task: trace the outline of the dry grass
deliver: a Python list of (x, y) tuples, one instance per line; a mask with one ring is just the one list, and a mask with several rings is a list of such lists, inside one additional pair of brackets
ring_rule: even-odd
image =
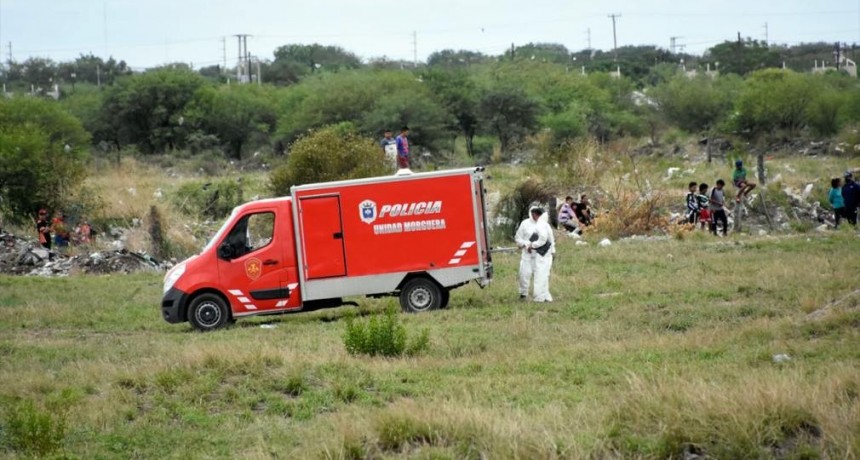
[[(577, 246), (562, 238), (551, 284), (556, 303), (540, 306), (515, 302), (516, 255), (498, 255), (495, 284), (484, 291), (470, 285), (453, 292), (449, 310), (401, 317), (409, 330), (429, 329), (432, 340), (426, 355), (400, 359), (350, 357), (343, 346), (344, 309), (281, 317), (243, 320), (232, 328), (212, 334), (194, 334), (187, 325), (166, 325), (157, 314), (160, 292), (158, 275), (57, 279), (1, 278), (0, 406), (30, 399), (40, 407), (63, 392), (69, 394), (68, 431), (62, 451), (74, 457), (347, 458), (676, 458), (696, 451), (718, 458), (818, 457), (849, 458), (856, 455), (860, 431), (860, 328), (858, 302), (848, 299), (811, 320), (807, 313), (855, 291), (860, 262), (843, 256), (857, 251), (860, 239), (846, 233), (812, 237), (744, 238), (721, 240), (695, 237), (654, 242), (624, 242), (606, 248)], [(363, 312), (380, 313), (394, 300), (363, 301)], [(772, 355), (788, 354), (792, 360), (774, 364)], [(16, 457), (18, 451), (6, 450), (0, 457)]]

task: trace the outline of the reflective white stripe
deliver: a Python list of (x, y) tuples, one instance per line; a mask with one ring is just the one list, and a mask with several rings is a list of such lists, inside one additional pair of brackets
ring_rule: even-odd
[(288, 285), (288, 289), (291, 291), (295, 289), (298, 285), (298, 283), (292, 283)]
[(467, 252), (467, 250), (463, 249), (464, 250), (460, 250), (455, 253), (455, 257), (460, 257), (464, 256)]
[(243, 294), (244, 293), (240, 290), (229, 290), (228, 292), (233, 295), (236, 296), (242, 296)]
[(466, 249), (470, 248), (476, 244), (473, 240), (472, 242), (466, 242), (461, 245), (461, 249)]
[(239, 302), (246, 303), (251, 303), (251, 299), (248, 298), (243, 296), (240, 296), (236, 298), (239, 299)]
[(455, 265), (460, 263), (461, 259), (459, 258), (453, 258), (455, 259), (451, 259), (449, 262), (450, 265)]
[(286, 300), (282, 300), (278, 302), (277, 301), (276, 308), (281, 308), (285, 306), (286, 306), (287, 302)]
[(257, 307), (255, 305), (251, 304), (244, 304), (244, 306), (246, 309), (253, 310), (257, 310)]

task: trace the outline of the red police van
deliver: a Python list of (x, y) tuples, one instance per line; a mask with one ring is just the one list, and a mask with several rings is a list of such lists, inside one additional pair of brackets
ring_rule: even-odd
[(242, 316), (299, 312), (346, 305), (343, 299), (350, 296), (399, 296), (403, 310), (415, 312), (444, 308), (448, 302), (450, 290), (476, 280), (483, 288), (492, 278), (492, 261), (489, 249), (482, 167), (304, 185), (291, 188), (291, 196), (250, 202), (236, 208), (201, 253), (176, 265), (165, 275), (162, 308), (163, 318), (170, 323), (189, 322), (198, 330), (214, 330)]

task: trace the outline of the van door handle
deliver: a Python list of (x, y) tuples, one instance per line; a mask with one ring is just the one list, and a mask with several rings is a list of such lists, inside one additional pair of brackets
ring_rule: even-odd
[(263, 260), (263, 265), (274, 265), (278, 264), (278, 261), (273, 259), (268, 259), (264, 261)]
[(341, 232), (337, 232), (333, 234), (333, 238), (336, 239), (343, 239), (343, 233)]

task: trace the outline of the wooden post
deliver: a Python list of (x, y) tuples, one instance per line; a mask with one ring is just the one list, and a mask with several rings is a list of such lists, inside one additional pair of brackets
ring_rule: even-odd
[(760, 150), (757, 156), (757, 171), (758, 175), (759, 185), (763, 187), (766, 183), (766, 179), (764, 162), (764, 151)]
[(737, 202), (733, 212), (733, 218), (734, 216), (733, 225), (733, 232), (737, 233), (741, 231), (742, 227), (742, 223), (743, 215), (745, 209), (744, 202), (743, 198), (741, 201)]
[(706, 142), (707, 162), (710, 164), (712, 161), (712, 137), (710, 132), (709, 130)]

